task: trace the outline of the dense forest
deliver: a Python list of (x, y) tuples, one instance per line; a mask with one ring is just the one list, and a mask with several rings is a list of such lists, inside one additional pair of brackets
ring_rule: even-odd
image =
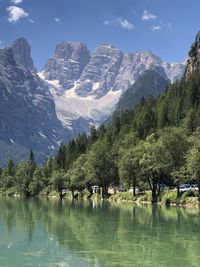
[[(142, 98), (138, 104), (132, 109), (116, 112), (109, 124), (100, 126), (98, 130), (92, 125), (89, 135), (81, 133), (67, 144), (61, 144), (56, 156), (47, 159), (43, 166), (37, 165), (32, 150), (27, 161), (16, 164), (10, 159), (5, 169), (0, 170), (0, 190), (22, 195), (33, 196), (43, 193), (48, 195), (52, 190), (56, 190), (61, 196), (64, 188), (71, 189), (73, 196), (76, 189), (81, 193), (86, 190), (91, 193), (91, 186), (96, 185), (100, 186), (103, 199), (108, 196), (108, 187), (121, 184), (128, 188), (132, 185), (134, 195), (136, 186), (145, 189), (150, 189), (152, 193), (152, 201), (156, 202), (160, 192), (160, 184), (164, 183), (169, 186), (177, 187), (177, 196), (179, 196), (179, 185), (184, 182), (194, 182), (198, 184), (200, 192), (200, 74), (198, 63), (189, 76), (188, 67), (182, 80), (166, 86), (165, 92), (156, 99), (152, 97)], [(198, 61), (197, 54), (199, 47), (199, 38), (193, 45), (188, 58)]]

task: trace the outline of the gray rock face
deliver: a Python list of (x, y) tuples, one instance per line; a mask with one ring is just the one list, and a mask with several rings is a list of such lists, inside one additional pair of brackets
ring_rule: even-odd
[(199, 31), (196, 36), (195, 41), (192, 46), (189, 53), (189, 57), (187, 62), (187, 66), (185, 74), (186, 79), (188, 80), (192, 74), (195, 70), (200, 68), (200, 31)]
[[(33, 149), (39, 159), (44, 159), (49, 154), (54, 153), (60, 142), (64, 140), (65, 132), (60, 122), (57, 118), (55, 110), (55, 104), (46, 84), (39, 78), (37, 74), (27, 68), (23, 65), (16, 62), (12, 48), (7, 48), (3, 49), (0, 49), (0, 140), (4, 147), (10, 147), (11, 154), (7, 156), (11, 158), (16, 158), (21, 159), (19, 147), (24, 156), (24, 152)], [(0, 145), (0, 155), (2, 152)], [(16, 155), (17, 152), (20, 155)], [(24, 62), (29, 62), (25, 60)]]
[(123, 56), (123, 60), (116, 80), (114, 86), (114, 90), (120, 90), (120, 88), (123, 92), (125, 91), (131, 86), (134, 84), (137, 79), (144, 71), (152, 68), (155, 66), (162, 66), (162, 62), (161, 59), (152, 53), (147, 51), (147, 52), (134, 53), (130, 53), (126, 54)]
[(31, 57), (31, 48), (29, 44), (25, 38), (19, 38), (13, 43), (12, 48), (13, 54), (15, 59), (17, 63), (21, 65), (25, 68), (30, 70), (34, 70), (34, 66), (33, 61)]
[(168, 63), (164, 62), (163, 65), (162, 65), (168, 78), (170, 79), (172, 83), (176, 81), (176, 80), (180, 80), (182, 77), (184, 73), (186, 66), (186, 62), (182, 63)]
[(146, 71), (142, 74), (141, 74), (133, 86), (132, 86), (127, 90), (123, 93), (116, 107), (116, 110), (119, 111), (124, 110), (131, 109), (139, 102), (142, 97), (146, 98), (149, 96), (157, 97), (159, 95), (165, 90), (165, 87), (171, 82), (165, 77), (167, 76), (159, 73), (160, 71), (161, 73), (161, 67), (156, 67)]
[(68, 89), (69, 89), (73, 86), (75, 81), (79, 79), (82, 72), (85, 67), (88, 63), (90, 58), (89, 52), (85, 44), (81, 43), (67, 42), (62, 42), (56, 46), (55, 52), (53, 56), (49, 59), (48, 63), (44, 66), (44, 74), (46, 79), (51, 80), (59, 80), (59, 81), (63, 88)]
[[(76, 128), (76, 132), (84, 130), (92, 123), (99, 125), (111, 115), (122, 94), (135, 83), (140, 76), (147, 70), (154, 70), (166, 80), (173, 82), (173, 81), (182, 77), (185, 68), (185, 64), (172, 64), (163, 62), (159, 57), (148, 51), (144, 52), (128, 53), (126, 54), (109, 44), (103, 44), (96, 48), (90, 56), (86, 45), (80, 43), (64, 42), (57, 46), (55, 52), (43, 69), (40, 76), (46, 80), (50, 85), (50, 89), (54, 98), (58, 118), (61, 120), (64, 126), (73, 133), (73, 128)], [(83, 123), (79, 124), (79, 118), (81, 118)]]
[(185, 68), (185, 64), (172, 64), (163, 62), (159, 57), (148, 51), (146, 52), (139, 52), (126, 54), (110, 45), (102, 45), (96, 48), (94, 52), (90, 57), (88, 50), (84, 44), (79, 43), (63, 42), (57, 46), (55, 52), (43, 69), (43, 74), (44, 78), (51, 81), (58, 80), (62, 88), (57, 93), (63, 94), (69, 89), (74, 88), (77, 94), (82, 97), (95, 96), (96, 99), (99, 99), (107, 94), (110, 90), (117, 91), (121, 90), (123, 92), (133, 85), (139, 76), (145, 71), (157, 67), (157, 71), (161, 74), (166, 77), (172, 82), (182, 77)]
[(44, 67), (40, 77), (36, 73), (31, 56), (31, 49), (29, 44), (23, 37), (14, 42), (11, 48), (0, 49), (0, 160), (5, 157), (5, 151), (8, 151), (6, 158), (22, 159), (27, 154), (30, 149), (34, 150), (37, 156), (41, 159), (54, 152), (61, 142), (65, 142), (76, 135), (80, 132), (89, 130), (90, 125), (94, 123), (98, 126), (111, 115), (123, 92), (124, 92), (137, 81), (138, 77), (147, 70), (154, 70), (163, 77), (172, 81), (182, 76), (184, 69), (184, 65), (164, 63), (160, 58), (150, 52), (130, 53), (126, 54), (110, 45), (105, 44), (97, 47), (91, 56), (85, 44), (81, 43), (67, 42), (63, 42), (56, 46), (55, 53)]
[(84, 70), (81, 76), (79, 81), (79, 85), (75, 88), (78, 95), (85, 97), (89, 95), (95, 95), (97, 99), (103, 96), (112, 88), (119, 71), (123, 58), (123, 53), (119, 50), (109, 45), (100, 45), (94, 52), (91, 57), (90, 61)]

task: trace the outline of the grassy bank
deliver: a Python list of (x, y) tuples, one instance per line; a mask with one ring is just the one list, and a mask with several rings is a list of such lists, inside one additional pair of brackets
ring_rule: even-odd
[[(200, 203), (197, 196), (197, 193), (192, 191), (185, 192), (181, 194), (179, 198), (177, 198), (177, 194), (176, 191), (172, 190), (164, 190), (158, 198), (158, 204), (168, 205), (179, 206), (183, 206), (195, 208), (199, 208), (200, 207)], [(142, 193), (138, 194), (134, 197), (133, 194), (129, 192), (121, 192), (113, 195), (109, 198), (109, 201), (113, 202), (132, 203), (151, 203), (152, 198), (151, 196), (151, 192)]]
[[(194, 208), (198, 208), (200, 207), (200, 203), (197, 194), (197, 192), (193, 191), (188, 191), (181, 194), (179, 198), (177, 198), (177, 192), (173, 190), (166, 190), (162, 192), (158, 198), (158, 204), (162, 205), (181, 206), (189, 207)], [(151, 191), (143, 193), (139, 193), (135, 196), (133, 196), (133, 193), (129, 192), (119, 192), (115, 194), (109, 196), (108, 201), (118, 203), (151, 203), (152, 200)], [(91, 197), (90, 193), (86, 190), (85, 189), (82, 193), (82, 195), (79, 191), (75, 192), (74, 197), (78, 199), (90, 199), (94, 201), (99, 200), (97, 201), (102, 200), (102, 199), (101, 195), (97, 194), (93, 194)], [(0, 190), (0, 195), (5, 196), (21, 197), (19, 196), (22, 196), (13, 189), (15, 188), (11, 188), (8, 190), (4, 191)], [(59, 198), (59, 194), (55, 191), (48, 192), (46, 191), (42, 191), (38, 196), (38, 197), (42, 197)], [(69, 198), (73, 199), (73, 196), (71, 191), (69, 191), (63, 195), (63, 198)]]

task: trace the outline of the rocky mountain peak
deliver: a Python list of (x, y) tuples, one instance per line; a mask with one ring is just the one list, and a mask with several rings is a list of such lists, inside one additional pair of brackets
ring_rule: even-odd
[(187, 63), (186, 71), (185, 74), (186, 80), (190, 78), (191, 74), (197, 69), (200, 68), (200, 31), (199, 31), (196, 36), (195, 41), (191, 47), (189, 54), (188, 53), (189, 57)]
[(75, 81), (80, 78), (82, 72), (84, 68), (88, 63), (90, 58), (90, 54), (87, 46), (83, 43), (78, 43), (74, 42), (64, 41), (56, 46), (55, 52), (44, 67), (43, 72), (44, 77), (48, 80), (58, 80), (60, 84), (67, 90), (73, 87)]
[[(90, 56), (85, 44), (65, 41), (57, 45), (54, 53), (39, 75), (43, 79), (48, 83), (56, 105), (56, 110), (58, 118), (62, 121), (63, 125), (72, 132), (75, 128), (82, 132), (91, 122), (98, 125), (107, 119), (113, 111), (121, 95), (134, 84), (137, 80), (145, 71), (150, 70), (159, 75), (160, 80), (170, 81), (172, 82), (182, 76), (185, 66), (181, 64), (164, 63), (161, 58), (149, 51), (140, 52), (124, 53), (119, 49), (110, 44), (100, 44)], [(157, 92), (156, 90), (152, 90), (153, 94)], [(80, 117), (83, 122), (80, 124)]]
[(61, 140), (62, 142), (68, 134), (62, 126), (56, 115), (55, 106), (52, 96), (46, 83), (40, 79), (35, 71), (30, 55), (31, 53), (30, 46), (24, 38), (21, 38), (14, 42), (13, 46), (9, 48), (0, 49), (0, 133), (0, 163), (5, 163), (9, 157), (15, 160), (26, 158), (30, 149), (33, 149), (37, 158), (41, 160), (46, 158), (46, 156), (54, 152), (59, 145)]
[(97, 54), (104, 55), (108, 55), (112, 56), (114, 52), (115, 53), (122, 53), (121, 51), (112, 45), (110, 44), (102, 44), (100, 45), (95, 49), (93, 54), (92, 56)]
[(17, 63), (21, 65), (27, 69), (32, 71), (33, 69), (34, 71), (34, 66), (33, 61), (31, 55), (31, 48), (28, 42), (25, 38), (19, 38), (12, 44), (11, 49), (12, 47), (14, 57)]
[(89, 52), (86, 45), (84, 43), (78, 42), (62, 41), (64, 42), (62, 42), (56, 46), (55, 53), (58, 57), (63, 59), (66, 60), (71, 60), (69, 59), (76, 61), (80, 61), (82, 58), (82, 56), (80, 55), (84, 54), (88, 56), (84, 58), (88, 60), (86, 60), (88, 63), (89, 57)]
[(96, 48), (82, 74), (79, 82), (79, 86), (77, 86), (76, 91), (80, 96), (85, 97), (89, 95), (93, 95), (97, 98), (101, 98), (112, 88), (119, 71), (123, 58), (123, 52), (110, 45), (102, 44)]

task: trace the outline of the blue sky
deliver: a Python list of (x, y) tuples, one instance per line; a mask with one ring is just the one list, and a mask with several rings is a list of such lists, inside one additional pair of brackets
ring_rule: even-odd
[(150, 50), (160, 56), (163, 60), (179, 62), (184, 60), (198, 30), (200, 30), (200, 0), (92, 0), (0, 0), (0, 43), (1, 47), (8, 46), (18, 37), (26, 37), (32, 47), (32, 53), (35, 65), (39, 69), (44, 65), (49, 57), (53, 52), (57, 43), (64, 40), (73, 41), (80, 41), (86, 43), (91, 52), (99, 45), (103, 43), (110, 43), (125, 52)]

